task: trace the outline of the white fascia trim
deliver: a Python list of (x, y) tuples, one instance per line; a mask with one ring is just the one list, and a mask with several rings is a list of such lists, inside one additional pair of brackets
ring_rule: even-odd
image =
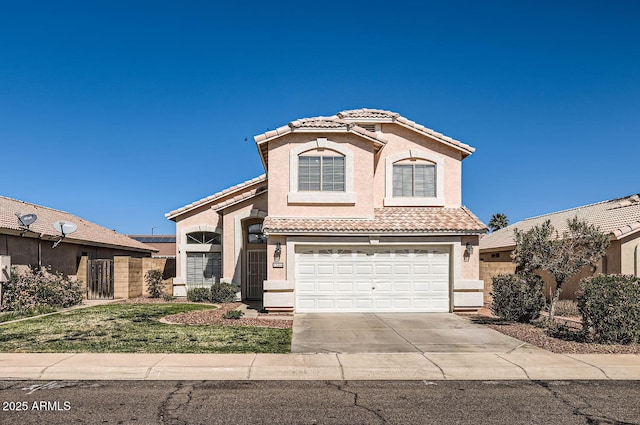
[[(343, 203), (348, 204), (354, 204), (356, 200), (356, 195), (354, 191), (354, 155), (352, 150), (345, 146), (334, 142), (329, 141), (323, 137), (318, 137), (316, 140), (305, 143), (290, 150), (289, 160), (290, 172), (289, 176), (290, 186), (288, 196), (288, 203), (329, 204)], [(333, 150), (345, 157), (345, 192), (298, 192), (298, 157), (301, 153), (318, 148)]]
[[(408, 151), (403, 151), (386, 157), (385, 170), (385, 193), (384, 206), (445, 206), (444, 191), (444, 158), (431, 152), (416, 149), (412, 149)], [(436, 198), (430, 198), (414, 197), (408, 198), (404, 197), (393, 197), (393, 164), (398, 161), (412, 158), (422, 159), (436, 164)]]

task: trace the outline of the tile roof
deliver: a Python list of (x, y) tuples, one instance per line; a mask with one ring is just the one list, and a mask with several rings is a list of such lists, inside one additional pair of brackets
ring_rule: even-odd
[(0, 229), (6, 229), (11, 231), (20, 232), (21, 228), (16, 214), (23, 216), (27, 214), (36, 214), (37, 218), (35, 222), (29, 226), (28, 235), (40, 234), (42, 239), (57, 240), (61, 234), (54, 229), (53, 223), (60, 221), (73, 223), (77, 225), (77, 230), (66, 237), (64, 241), (86, 245), (114, 247), (144, 252), (152, 252), (156, 249), (119, 233), (83, 219), (69, 213), (6, 197), (0, 196)]
[(371, 233), (396, 234), (400, 233), (417, 234), (480, 234), (486, 232), (486, 226), (470, 211), (464, 207), (459, 208), (419, 207), (387, 207), (374, 209), (374, 218), (370, 219), (342, 218), (300, 218), (266, 217), (263, 226), (266, 233), (282, 233), (286, 234), (297, 233), (331, 233), (352, 234)]
[(265, 192), (269, 189), (267, 185), (264, 185), (248, 191), (242, 192), (232, 198), (227, 199), (210, 207), (216, 211), (220, 211), (226, 208), (248, 199)]
[(466, 157), (476, 151), (473, 147), (445, 135), (408, 119), (397, 113), (383, 110), (362, 108), (362, 109), (349, 110), (340, 112), (336, 116), (348, 121), (358, 121), (363, 120), (366, 122), (392, 122), (410, 129), (419, 133), (436, 139), (463, 152)]
[(195, 209), (207, 203), (214, 203), (234, 194), (240, 192), (253, 185), (265, 182), (267, 179), (265, 173), (259, 176), (213, 194), (165, 214), (165, 217), (171, 220), (178, 216)]
[(514, 228), (525, 232), (547, 220), (561, 233), (567, 229), (567, 220), (576, 217), (581, 220), (585, 220), (589, 223), (600, 227), (601, 231), (611, 234), (615, 239), (619, 239), (633, 232), (640, 230), (640, 193), (629, 196), (578, 207), (548, 214), (526, 219), (484, 236), (480, 242), (480, 249), (487, 249), (510, 248), (515, 246), (514, 237)]
[(359, 109), (347, 110), (337, 113), (337, 116), (344, 119), (363, 119), (370, 120), (368, 119), (377, 120), (393, 120), (401, 116), (400, 114), (393, 112), (384, 110), (374, 109), (363, 108)]
[(255, 136), (254, 139), (258, 146), (263, 163), (266, 170), (268, 165), (268, 158), (266, 146), (266, 142), (296, 131), (342, 131), (355, 133), (376, 142), (380, 147), (387, 143), (383, 133), (377, 132), (370, 132), (357, 124), (362, 123), (368, 123), (385, 122), (394, 123), (426, 136), (437, 140), (462, 152), (464, 158), (476, 150), (468, 145), (403, 117), (397, 113), (383, 110), (363, 108), (339, 112), (335, 116), (306, 118), (293, 121), (286, 125), (259, 135)]

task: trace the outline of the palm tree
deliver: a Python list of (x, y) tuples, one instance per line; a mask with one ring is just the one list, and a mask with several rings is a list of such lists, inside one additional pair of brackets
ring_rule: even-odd
[(495, 213), (491, 218), (488, 224), (488, 225), (492, 232), (508, 226), (509, 222), (507, 217), (505, 214), (499, 213)]

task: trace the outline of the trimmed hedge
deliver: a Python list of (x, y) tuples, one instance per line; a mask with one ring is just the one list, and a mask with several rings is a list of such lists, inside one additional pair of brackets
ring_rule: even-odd
[(211, 297), (210, 289), (205, 287), (201, 287), (199, 288), (195, 288), (187, 290), (187, 299), (192, 302), (209, 302)]
[(66, 277), (59, 273), (51, 273), (45, 269), (34, 268), (22, 270), (13, 269), (9, 281), (3, 284), (3, 302), (0, 311), (13, 311), (24, 312), (42, 306), (57, 307), (64, 308), (73, 306), (82, 303), (83, 294), (79, 283)]
[(237, 287), (232, 284), (224, 282), (212, 284), (211, 291), (211, 301), (215, 303), (233, 303), (236, 299)]
[(630, 275), (600, 275), (580, 280), (578, 296), (578, 308), (582, 317), (583, 330), (594, 342), (627, 344), (640, 342), (640, 279)]
[(493, 314), (505, 320), (527, 323), (539, 318), (540, 312), (544, 306), (545, 302), (542, 292), (543, 282), (539, 276), (532, 274), (506, 274), (495, 276), (492, 280), (492, 284), (493, 288), (491, 293), (493, 300), (491, 307)]

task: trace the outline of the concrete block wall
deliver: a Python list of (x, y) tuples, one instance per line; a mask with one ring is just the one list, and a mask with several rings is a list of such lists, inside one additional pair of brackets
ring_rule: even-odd
[(493, 302), (490, 294), (492, 290), (492, 278), (500, 274), (510, 274), (515, 273), (516, 265), (510, 261), (506, 262), (490, 262), (480, 261), (479, 279), (484, 281), (484, 304)]
[(122, 256), (114, 256), (114, 298), (133, 298), (142, 295), (143, 282), (142, 267), (142, 258), (134, 258)]

